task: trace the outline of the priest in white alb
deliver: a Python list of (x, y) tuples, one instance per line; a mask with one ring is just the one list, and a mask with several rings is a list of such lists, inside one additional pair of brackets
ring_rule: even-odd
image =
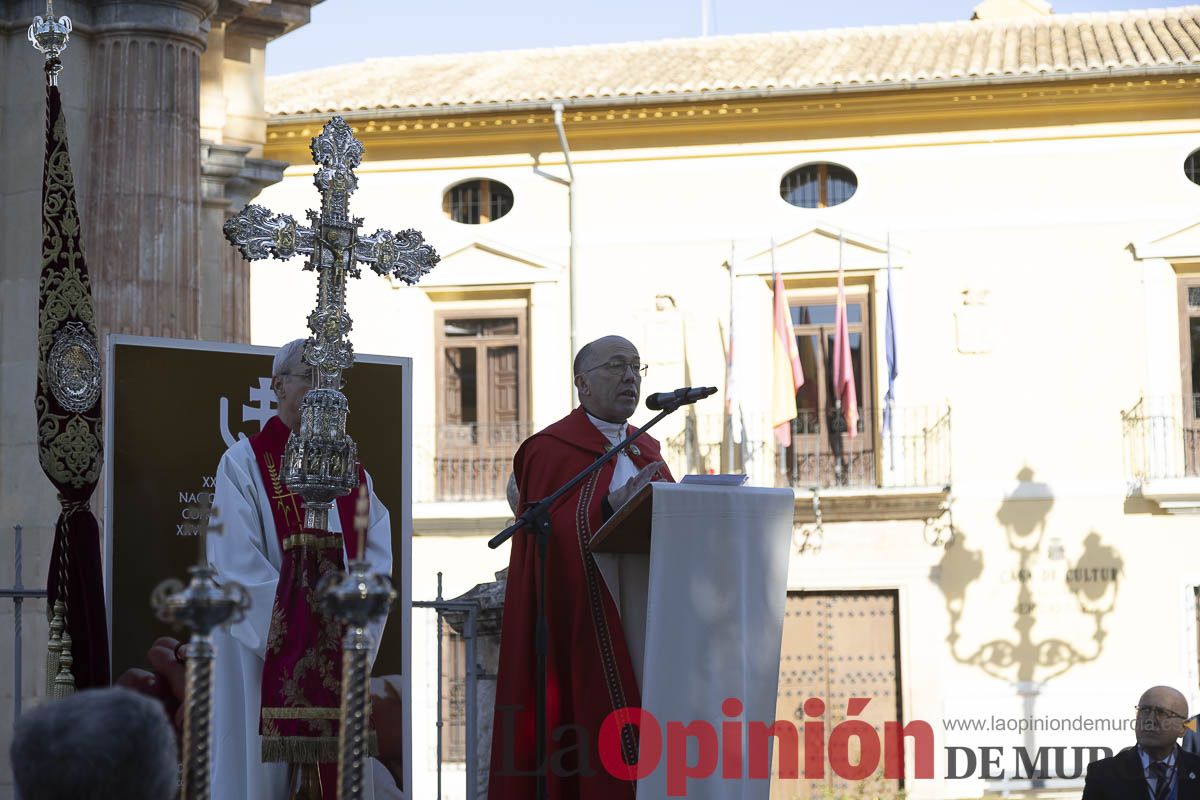
[[(305, 339), (283, 345), (273, 361), (271, 386), (278, 400), (278, 415), (270, 419), (259, 434), (238, 441), (222, 456), (215, 476), (214, 521), (221, 533), (207, 537), (208, 560), (217, 572), (217, 581), (233, 580), (245, 586), (252, 603), (243, 621), (213, 634), (217, 651), (213, 690), (212, 795), (223, 800), (284, 800), (289, 797), (298, 764), (318, 764), (323, 798), (336, 798), (337, 739), (340, 698), (340, 624), (322, 610), (313, 590), (321, 574), (344, 567), (358, 553), (353, 521), (357, 491), (337, 501), (337, 513), (329, 515), (330, 533), (303, 529), (304, 502), (282, 483), (282, 456), (289, 436), (300, 431), (300, 401), (312, 386), (311, 369), (303, 359)], [(365, 556), (373, 571), (392, 574), (390, 515), (375, 495), (370, 478), (360, 467), (359, 478), (369, 492), (369, 516)], [(374, 642), (380, 642), (384, 622), (373, 624)]]

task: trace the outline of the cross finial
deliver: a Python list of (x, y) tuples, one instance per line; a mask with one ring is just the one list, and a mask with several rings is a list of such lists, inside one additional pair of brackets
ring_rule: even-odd
[(27, 37), (35, 49), (45, 54), (46, 60), (44, 68), (47, 74), (47, 80), (50, 86), (57, 86), (57, 79), (62, 67), (59, 57), (67, 45), (72, 27), (71, 21), (66, 15), (55, 21), (52, 0), (47, 0), (46, 9), (46, 17), (36, 16), (27, 33)]

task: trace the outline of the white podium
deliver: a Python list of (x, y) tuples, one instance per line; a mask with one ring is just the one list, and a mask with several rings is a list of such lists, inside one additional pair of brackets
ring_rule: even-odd
[[(593, 537), (592, 550), (618, 608), (641, 691), (643, 709), (654, 715), (662, 728), (663, 746), (658, 768), (638, 782), (638, 800), (667, 798), (667, 724), (706, 721), (718, 735), (718, 755), (712, 775), (687, 780), (686, 796), (693, 800), (768, 800), (770, 787), (768, 754), (768, 777), (751, 781), (745, 724), (752, 719), (769, 725), (774, 721), (794, 503), (792, 489), (652, 483), (617, 512)], [(742, 766), (740, 779), (722, 775), (722, 723), (740, 723)], [(740, 716), (726, 716), (721, 709), (726, 698), (736, 698), (743, 706)], [(698, 747), (694, 739), (688, 744), (688, 765), (697, 765)]]

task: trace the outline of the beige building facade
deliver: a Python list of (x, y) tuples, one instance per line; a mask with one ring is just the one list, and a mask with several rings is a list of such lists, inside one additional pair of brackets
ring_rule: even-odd
[[(61, 82), (102, 330), (277, 345), (302, 333), (316, 288), (297, 264), (243, 264), (220, 239), (220, 223), (250, 198), (298, 216), (316, 203), (307, 143), (334, 112), (350, 118), (367, 149), (352, 207), (368, 229), (418, 227), (444, 259), (416, 288), (366, 274), (349, 291), (358, 351), (414, 357), (414, 599), (453, 595), (492, 579), (508, 557), (484, 544), (510, 517), (502, 492), (516, 443), (572, 408), (570, 357), (581, 343), (613, 331), (633, 339), (650, 367), (645, 392), (709, 383), (722, 392), (657, 428), (675, 472), (745, 470), (756, 484), (794, 486), (798, 500), (777, 718), (824, 727), (830, 743), (852, 697), (871, 698), (859, 719), (930, 724), (934, 777), (905, 780), (910, 798), (968, 798), (994, 793), (1076, 796), (1088, 747), (1125, 747), (1135, 697), (1152, 682), (1176, 685), (1200, 706), (1197, 594), (1200, 548), (1193, 539), (1200, 502), (1200, 226), (1200, 12), (1193, 8), (1055, 17), (1040, 0), (986, 1), (969, 22), (372, 61), (264, 81), (264, 44), (307, 20), (309, 2), (74, 3), (75, 33)], [(7, 243), (0, 270), (0, 525), (25, 525), (25, 584), (38, 585), (45, 571), (55, 499), (37, 470), (31, 398), (42, 95), (38, 58), (23, 39), (38, 2), (0, 3), (4, 152), (31, 155), (4, 161), (0, 213)], [(770, 436), (771, 275), (782, 274), (807, 378), (785, 448)], [(434, 793), (438, 693), (433, 617), (414, 619), (414, 797)], [(828, 348), (839, 263), (845, 272), (862, 430), (831, 433)], [(44, 686), (43, 616), (26, 613), (23, 700), (34, 703)], [(446, 700), (445, 796), (462, 797), (461, 707)], [(891, 429), (885, 428), (888, 266), (891, 270), (899, 367)], [(823, 779), (777, 782), (777, 798), (858, 791), (826, 767)], [(13, 701), (11, 662), (0, 658), (0, 701)], [(444, 662), (454, 672), (462, 642), (447, 637)], [(905, 754), (909, 775), (919, 772), (923, 743)], [(12, 560), (0, 558), (0, 584), (12, 585)]]
[[(967, 798), (991, 793), (1078, 796), (1078, 748), (1131, 745), (1132, 707), (1143, 687), (1166, 682), (1200, 702), (1196, 619), (1200, 548), (1194, 536), (1200, 500), (1195, 380), (1200, 380), (1200, 173), (1200, 14), (1195, 7), (1056, 17), (1040, 2), (982, 4), (975, 20), (935, 25), (754, 35), (547, 50), (385, 59), (269, 79), (266, 156), (292, 165), (260, 199), (275, 210), (298, 214), (316, 202), (306, 145), (331, 113), (347, 116), (367, 148), (353, 204), (368, 228), (418, 227), (444, 260), (417, 288), (365, 276), (349, 294), (357, 349), (415, 358), (414, 599), (432, 598), (440, 570), (448, 597), (488, 580), (507, 558), (484, 543), (510, 516), (501, 491), (515, 443), (572, 408), (570, 357), (577, 346), (607, 332), (629, 336), (650, 366), (643, 391), (712, 384), (723, 392), (659, 426), (675, 472), (747, 470), (755, 483), (794, 486), (797, 497), (778, 719), (838, 726), (852, 697), (872, 698), (859, 719), (929, 723), (935, 776), (905, 781), (909, 798)], [(807, 379), (787, 446), (770, 436), (772, 271), (782, 273)], [(302, 328), (313, 288), (290, 267), (253, 266), (251, 340), (275, 344)], [(861, 424), (856, 436), (832, 433), (828, 354), (839, 263), (844, 268)], [(414, 756), (417, 795), (433, 790), (436, 700), (432, 624), (414, 623)], [(892, 272), (898, 366), (891, 429), (885, 429), (888, 265)], [(814, 797), (854, 788), (827, 768), (823, 780), (778, 782), (773, 797)], [(918, 770), (922, 746), (909, 746), (908, 775)], [(807, 698), (822, 698), (826, 712), (806, 713)]]

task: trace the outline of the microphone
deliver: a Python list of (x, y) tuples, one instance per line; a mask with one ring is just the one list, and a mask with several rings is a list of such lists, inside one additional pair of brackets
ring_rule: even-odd
[(718, 391), (716, 387), (684, 387), (671, 392), (657, 393), (649, 396), (646, 401), (647, 409), (658, 411), (668, 408), (672, 409), (684, 405), (691, 404), (714, 394)]

